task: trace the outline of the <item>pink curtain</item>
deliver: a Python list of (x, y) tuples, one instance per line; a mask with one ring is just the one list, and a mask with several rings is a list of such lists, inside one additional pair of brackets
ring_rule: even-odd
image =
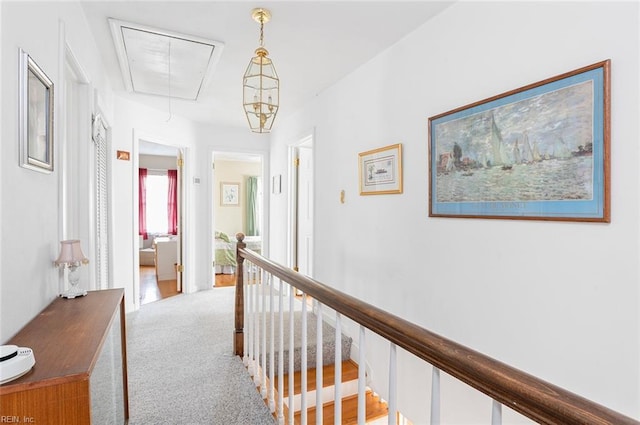
[(143, 236), (143, 239), (147, 239), (148, 237), (146, 225), (146, 188), (147, 168), (139, 168), (139, 234)]
[(177, 170), (167, 170), (168, 176), (168, 220), (168, 233), (175, 235), (177, 234)]

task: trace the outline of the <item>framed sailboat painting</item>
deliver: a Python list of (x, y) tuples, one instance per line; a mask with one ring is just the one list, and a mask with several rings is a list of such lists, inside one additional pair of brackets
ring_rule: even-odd
[(610, 61), (606, 60), (429, 118), (429, 217), (451, 217), (610, 222)]

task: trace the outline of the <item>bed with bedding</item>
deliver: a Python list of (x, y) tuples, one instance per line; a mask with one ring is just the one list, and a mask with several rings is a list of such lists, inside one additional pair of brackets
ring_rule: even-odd
[[(224, 232), (215, 231), (215, 257), (214, 262), (215, 274), (235, 274), (236, 258), (236, 248), (237, 242), (234, 237), (232, 238)], [(246, 236), (244, 241), (247, 245), (247, 248), (258, 253), (261, 253), (262, 242), (260, 236)]]

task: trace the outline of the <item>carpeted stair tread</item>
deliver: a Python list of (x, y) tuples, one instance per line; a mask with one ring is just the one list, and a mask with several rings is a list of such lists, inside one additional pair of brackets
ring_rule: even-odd
[[(316, 341), (317, 331), (317, 316), (311, 312), (307, 312), (307, 368), (314, 368), (316, 365), (316, 359), (317, 345)], [(323, 341), (322, 351), (323, 361), (323, 365), (335, 364), (335, 329), (324, 320), (322, 333)], [(301, 343), (302, 325), (302, 311), (294, 311), (294, 371), (300, 371), (302, 363), (301, 360), (302, 350)], [(289, 315), (287, 311), (283, 316), (284, 330), (284, 349), (283, 353), (284, 371), (288, 373), (289, 365)], [(279, 350), (279, 318), (276, 312), (275, 318), (274, 341), (274, 363), (277, 373)], [(350, 357), (352, 338), (343, 334), (341, 342), (341, 361), (348, 360)], [(271, 317), (267, 314), (266, 321), (267, 342), (266, 345), (267, 350), (265, 370), (270, 374), (270, 359)], [(260, 316), (260, 335), (264, 330), (262, 323), (262, 316)]]

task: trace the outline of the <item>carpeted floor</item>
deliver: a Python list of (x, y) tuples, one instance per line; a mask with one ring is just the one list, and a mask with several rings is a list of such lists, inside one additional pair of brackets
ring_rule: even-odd
[(250, 378), (240, 359), (232, 354), (234, 287), (226, 287), (185, 295), (180, 295), (145, 305), (138, 311), (127, 316), (127, 349), (130, 415), (129, 425), (148, 425), (171, 424), (194, 425), (205, 424), (246, 425), (275, 424), (274, 420)]

